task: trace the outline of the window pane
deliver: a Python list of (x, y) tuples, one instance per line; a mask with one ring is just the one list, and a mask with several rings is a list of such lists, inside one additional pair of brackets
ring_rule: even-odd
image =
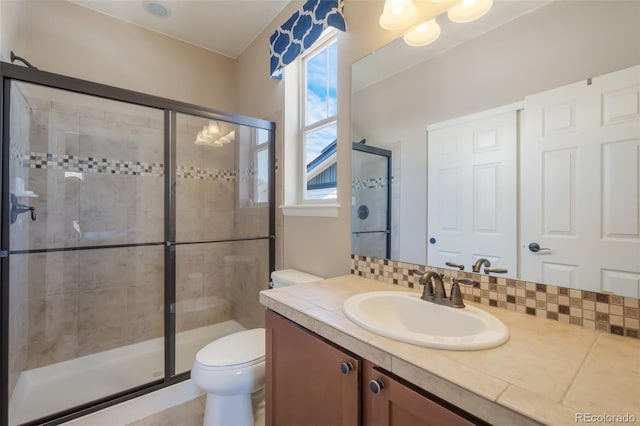
[(254, 191), (255, 190), (254, 198), (256, 203), (264, 203), (268, 202), (268, 149), (264, 149), (257, 152), (256, 165), (257, 169), (256, 171)]
[(269, 131), (264, 129), (256, 129), (256, 145), (261, 145), (268, 142), (269, 140)]
[(326, 48), (309, 58), (306, 62), (306, 112), (305, 121), (306, 125), (312, 124), (336, 114), (337, 110), (337, 44), (334, 42)]
[(328, 86), (328, 112), (329, 116), (333, 116), (337, 114), (337, 43), (333, 43), (328, 48), (329, 63)]
[(306, 176), (307, 190), (306, 199), (324, 199), (336, 197), (336, 142), (337, 126), (335, 122), (319, 129), (306, 133), (304, 146), (305, 152)]

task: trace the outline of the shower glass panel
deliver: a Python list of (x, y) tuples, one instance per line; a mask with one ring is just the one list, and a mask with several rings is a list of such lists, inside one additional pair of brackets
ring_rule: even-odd
[(390, 201), (391, 197), (390, 176), (391, 151), (355, 143), (352, 150), (352, 254), (363, 255), (384, 258), (390, 258), (390, 228), (391, 220)]
[(26, 83), (12, 81), (11, 86), (9, 168), (10, 213), (9, 412), (10, 424), (18, 424), (46, 416), (161, 379), (164, 375), (164, 235), (164, 180), (163, 176), (164, 132), (164, 111)]
[(269, 265), (269, 146), (270, 132), (266, 130), (184, 114), (176, 114), (176, 124), (175, 233), (176, 281), (175, 285), (176, 303), (176, 374), (190, 370), (197, 350), (219, 337), (236, 331), (263, 326), (263, 312), (258, 301), (258, 291), (268, 287)]
[(191, 370), (197, 351), (219, 337), (235, 332), (264, 326), (264, 310), (257, 299), (259, 291), (267, 288), (268, 284), (264, 278), (269, 274), (268, 257), (264, 255), (269, 251), (268, 239), (256, 240), (177, 245), (176, 253), (176, 374)]

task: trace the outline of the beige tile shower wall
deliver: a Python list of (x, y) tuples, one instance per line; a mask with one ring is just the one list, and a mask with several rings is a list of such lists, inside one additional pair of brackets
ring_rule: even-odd
[(164, 254), (162, 246), (137, 247), (25, 254), (13, 256), (21, 258), (29, 265), (28, 286), (28, 351), (27, 368), (34, 368), (158, 337), (163, 336)]
[(417, 269), (421, 271), (432, 270), (444, 275), (445, 289), (449, 295), (452, 277), (470, 278), (480, 283), (477, 288), (460, 286), (464, 299), (479, 303), (551, 320), (558, 321), (604, 332), (634, 338), (640, 338), (640, 300), (638, 299), (563, 287), (496, 277), (441, 268), (434, 268), (422, 265), (363, 256), (351, 255), (351, 274), (412, 288), (419, 286), (419, 275), (412, 272)]
[(176, 247), (176, 329), (178, 333), (184, 331), (206, 326), (231, 319), (231, 309), (229, 299), (229, 285), (227, 281), (225, 272), (226, 264), (225, 257), (233, 252), (233, 243), (211, 243), (206, 244), (180, 245)]
[[(28, 265), (21, 257), (10, 257), (9, 320), (9, 396), (12, 393), (21, 371), (25, 370), (27, 349), (27, 328), (28, 322), (27, 299), (28, 295), (27, 282)], [(20, 89), (14, 86), (12, 93), (11, 115), (10, 178), (12, 183), (11, 192), (16, 192), (16, 178), (20, 178), (24, 181), (28, 180), (29, 170), (22, 167), (23, 155), (28, 151), (30, 123), (30, 109)], [(12, 232), (25, 235), (31, 222), (24, 213), (18, 219), (12, 226)], [(20, 197), (18, 201), (25, 204), (29, 204), (29, 198)]]
[(234, 243), (234, 254), (224, 257), (225, 275), (225, 280), (228, 285), (231, 305), (232, 317), (248, 329), (264, 327), (264, 308), (259, 301), (259, 292), (268, 288), (268, 275), (269, 271), (268, 254), (268, 240), (260, 240), (258, 241), (247, 241)]
[[(177, 145), (176, 162), (179, 168), (176, 180), (176, 241), (225, 240), (233, 237), (233, 230), (235, 194), (235, 179), (228, 174), (215, 179), (204, 176), (208, 174), (224, 173), (235, 169), (235, 147), (233, 143), (227, 144), (220, 147), (196, 145), (195, 141), (198, 133), (207, 122), (203, 119), (199, 125), (186, 123), (187, 117), (179, 114), (177, 118)], [(222, 136), (237, 127), (219, 122)]]
[[(32, 109), (27, 164), (23, 169), (29, 172), (26, 187), (39, 195), (30, 202), (36, 207), (37, 217), (24, 232), (12, 227), (12, 249), (26, 250), (133, 243), (161, 242), (163, 238), (163, 151), (162, 114), (137, 116), (101, 109), (30, 98)], [(25, 333), (28, 350), (25, 368), (34, 368), (101, 351), (163, 336), (164, 254), (162, 245), (145, 247), (50, 252), (13, 255), (13, 260), (27, 264), (28, 274), (26, 278), (28, 325)], [(156, 165), (152, 172), (144, 173), (141, 164)]]
[[(34, 106), (31, 123), (30, 170), (27, 186), (39, 196), (32, 203), (38, 215), (38, 220), (30, 223), (28, 239), (13, 232), (12, 244), (13, 250), (151, 242), (163, 241), (163, 178), (159, 173), (138, 175), (123, 172), (127, 166), (132, 171), (136, 162), (159, 165), (163, 164), (163, 145), (162, 114), (158, 112), (154, 118), (145, 118), (31, 98), (29, 103)], [(98, 161), (105, 161), (105, 170), (99, 168)], [(109, 103), (110, 107), (117, 109), (118, 105)]]

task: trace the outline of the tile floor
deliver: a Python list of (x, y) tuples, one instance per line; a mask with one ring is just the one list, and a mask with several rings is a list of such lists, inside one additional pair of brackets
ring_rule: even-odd
[(132, 423), (126, 426), (202, 426), (204, 418), (204, 410), (206, 399), (206, 394), (202, 396), (162, 411)]

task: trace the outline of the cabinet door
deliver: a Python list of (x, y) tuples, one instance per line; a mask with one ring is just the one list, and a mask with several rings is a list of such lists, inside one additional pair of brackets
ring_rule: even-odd
[[(422, 394), (392, 378), (388, 375), (377, 369), (369, 361), (364, 361), (363, 368), (363, 426), (440, 426), (473, 425), (478, 423), (470, 421), (430, 399)], [(376, 393), (371, 388), (372, 380), (382, 386), (379, 390), (374, 386)]]
[[(340, 426), (353, 426), (359, 424), (359, 383), (360, 361), (356, 358), (328, 343), (312, 333), (271, 311), (267, 311), (266, 318), (266, 426)], [(343, 363), (348, 363), (352, 366), (348, 372)]]

